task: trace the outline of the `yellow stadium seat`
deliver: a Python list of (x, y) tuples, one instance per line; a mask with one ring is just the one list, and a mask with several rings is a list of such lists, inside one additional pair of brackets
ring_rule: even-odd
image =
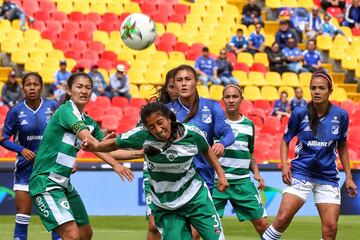
[(360, 65), (359, 63), (355, 71), (355, 76), (358, 78), (360, 78)]
[(160, 72), (158, 71), (151, 70), (149, 69), (145, 74), (145, 79), (144, 79), (146, 83), (154, 84), (159, 85), (163, 84), (164, 82)]
[(202, 16), (206, 14), (207, 13), (203, 10), (205, 10), (203, 5), (197, 4), (192, 4), (191, 7), (191, 14), (188, 15), (198, 15)]
[(308, 87), (304, 87), (302, 88), (303, 92), (303, 98), (308, 101), (312, 100), (311, 99), (311, 97), (310, 88)]
[(147, 68), (148, 72), (149, 70), (152, 71), (158, 71), (160, 73), (164, 72), (165, 68), (165, 64), (168, 62), (157, 61), (153, 61), (151, 62), (150, 62)]
[(133, 84), (130, 84), (130, 93), (133, 98), (141, 98), (141, 95), (137, 86)]
[(132, 2), (127, 2), (124, 6), (124, 12), (135, 13), (140, 13), (141, 11), (139, 4)]
[(251, 100), (253, 101), (256, 100), (262, 99), (261, 91), (260, 91), (259, 87), (255, 86), (245, 86), (244, 91), (244, 99)]
[(151, 59), (152, 55), (157, 51), (153, 48), (148, 48), (148, 49), (140, 51), (138, 51), (135, 56), (135, 57), (137, 61), (141, 60), (142, 61), (146, 61), (147, 63), (148, 59)]
[(9, 39), (16, 42), (21, 42), (19, 41), (23, 40), (23, 31), (14, 29), (12, 29), (6, 33), (8, 34), (6, 35), (7, 39)]
[(122, 14), (124, 11), (123, 6), (121, 2), (116, 2), (118, 1), (114, 2), (108, 3), (107, 11), (113, 13), (117, 14), (118, 15)]
[[(198, 34), (193, 37), (193, 43), (201, 43), (207, 46), (209, 45), (211, 41), (210, 42), (210, 37), (207, 35), (198, 33)], [(212, 51), (211, 48), (210, 51)]]
[(233, 26), (236, 22), (235, 17), (226, 15), (223, 15), (219, 20), (219, 25), (226, 25), (230, 27), (230, 29), (232, 25)]
[(53, 50), (53, 45), (51, 41), (47, 39), (41, 39), (36, 43), (36, 47), (45, 51), (48, 52), (52, 50)]
[(109, 35), (109, 41), (119, 41), (120, 43), (121, 39), (121, 36), (120, 31), (111, 31)]
[(176, 61), (180, 64), (183, 64), (181, 63), (185, 62), (186, 58), (185, 60), (185, 56), (183, 52), (173, 51), (174, 52), (169, 52), (169, 62), (170, 60), (172, 61)]
[(317, 48), (321, 50), (329, 50), (331, 48), (332, 44), (332, 38), (328, 35), (318, 35), (316, 39), (317, 41)]
[(28, 51), (28, 52), (35, 48), (36, 42), (33, 40), (24, 40), (26, 39), (23, 40), (18, 44), (19, 48), (20, 49)]
[(4, 30), (5, 29), (11, 30), (10, 29), (12, 28), (11, 23), (9, 20), (3, 19), (0, 21), (0, 29)]
[(65, 58), (63, 51), (59, 50), (55, 50), (57, 49), (51, 51), (50, 50), (47, 54), (48, 59), (53, 59), (57, 61), (59, 61)]
[(105, 44), (109, 41), (109, 36), (107, 32), (105, 31), (97, 30), (99, 31), (94, 31), (92, 35), (92, 37), (93, 41), (97, 41), (101, 42)]
[(24, 34), (24, 39), (26, 39), (36, 41), (41, 39), (41, 36), (39, 31), (35, 29), (29, 29), (25, 31)]
[(288, 86), (295, 87), (299, 86), (299, 82), (298, 77), (296, 73), (288, 72), (286, 72), (282, 74), (282, 81), (283, 85)]
[(277, 72), (267, 72), (265, 75), (265, 79), (266, 85), (268, 85), (278, 87), (284, 85), (282, 84), (281, 75)]
[(35, 49), (33, 49), (29, 52), (30, 58), (37, 59), (42, 62), (44, 61), (47, 56), (47, 52), (44, 50), (37, 48)]
[(249, 80), (246, 72), (240, 71), (235, 70), (235, 71), (232, 72), (232, 75), (239, 81), (239, 85), (243, 86), (247, 86), (252, 85), (252, 84)]
[(61, 1), (57, 2), (57, 9), (59, 12), (63, 12), (67, 14), (72, 13), (70, 12), (74, 11), (73, 9), (73, 5), (71, 1)]
[(277, 89), (275, 87), (271, 86), (265, 86), (261, 88), (261, 92), (263, 99), (271, 101), (279, 99), (279, 95)]
[(41, 70), (42, 66), (42, 62), (38, 61), (35, 60), (37, 59), (31, 59), (29, 57), (25, 63), (25, 66), (24, 67), (25, 71), (30, 72), (39, 72)]
[(72, 69), (77, 63), (74, 59), (70, 58), (65, 58), (65, 59), (67, 63), (67, 67), (68, 69)]
[(128, 75), (129, 81), (133, 84), (141, 84), (145, 83), (144, 79), (144, 75), (143, 72), (140, 72), (136, 70), (129, 70)]
[(152, 97), (157, 95), (156, 93), (157, 91), (155, 90), (157, 90), (155, 86), (154, 85), (146, 84), (141, 84), (139, 88), (140, 96), (141, 94), (142, 98), (146, 99), (150, 99)]
[(195, 36), (195, 34), (191, 34), (183, 32), (179, 37), (178, 35), (178, 41), (181, 42), (188, 43), (186, 44), (190, 45), (194, 42), (193, 40)]
[(342, 68), (350, 70), (355, 70), (357, 68), (358, 64), (358, 62), (356, 58), (350, 55), (345, 56), (342, 60), (341, 63)]
[(202, 85), (198, 85), (197, 88), (198, 93), (200, 97), (206, 98), (210, 98), (209, 90), (207, 86)]
[(360, 59), (360, 44), (357, 46), (353, 45), (348, 48), (347, 49), (345, 55), (346, 56), (350, 55), (354, 58), (358, 60)]
[(194, 34), (198, 33), (199, 29), (199, 25), (197, 24), (195, 24), (191, 22), (192, 23), (188, 22), (185, 25), (184, 23), (182, 30), (183, 28), (183, 32), (181, 33), (186, 34), (184, 33), (188, 34), (186, 33)]
[(110, 83), (109, 80), (109, 74), (107, 70), (103, 68), (98, 68), (98, 71), (102, 74), (104, 78), (106, 83), (109, 84)]
[(298, 7), (297, 0), (282, 0), (282, 6), (284, 6), (292, 8), (296, 8)]
[(341, 102), (346, 100), (348, 99), (347, 96), (346, 92), (343, 88), (337, 87), (336, 86), (333, 90), (332, 94), (330, 96), (330, 100), (333, 100)]
[(266, 34), (265, 35), (265, 46), (270, 47), (271, 47), (271, 46), (275, 41), (275, 37), (274, 35)]
[(246, 52), (242, 52), (237, 55), (237, 61), (240, 62), (247, 64), (250, 68), (251, 67), (253, 63), (253, 58), (252, 54)]
[(288, 94), (288, 100), (289, 100), (295, 96), (295, 93), (294, 88), (293, 88), (289, 86), (282, 86), (281, 88), (280, 86), (278, 90), (279, 96), (282, 91), (286, 91)]
[(258, 72), (250, 71), (248, 74), (249, 83), (250, 81), (252, 84), (253, 85), (260, 86), (264, 86), (266, 84), (264, 76), (261, 72)]
[(152, 59), (154, 61), (160, 61), (166, 63), (168, 60), (168, 55), (164, 52), (159, 51), (154, 53), (153, 52)]
[[(218, 17), (215, 15), (206, 15), (202, 17), (202, 21), (204, 25), (205, 22), (206, 24), (213, 25), (213, 26), (218, 25), (219, 21)], [(210, 30), (209, 28), (208, 30)]]
[(344, 58), (345, 56), (345, 49), (342, 47), (337, 46), (333, 46), (329, 51), (329, 57), (336, 60), (340, 60)]
[(209, 94), (211, 99), (220, 100), (222, 98), (222, 94), (224, 87), (221, 85), (211, 85), (209, 90)]
[(264, 28), (264, 32), (265, 30), (266, 34), (275, 36), (276, 33), (279, 29), (279, 21), (266, 20), (265, 23)]
[(156, 23), (156, 29), (157, 33), (159, 36), (164, 34), (166, 31), (164, 25), (161, 23)]
[(265, 0), (265, 6), (269, 8), (276, 9), (277, 9), (283, 6), (281, 0)]
[(166, 32), (171, 33), (173, 33), (175, 35), (180, 35), (182, 32), (182, 28), (181, 24), (173, 22), (171, 22), (166, 25)]
[[(12, 29), (21, 30), (21, 21), (18, 19), (14, 19), (11, 23)], [(26, 21), (25, 23), (25, 28), (28, 29), (29, 29), (28, 23)]]
[(221, 8), (222, 7), (216, 4), (211, 4), (213, 5), (208, 5), (206, 8), (207, 15), (217, 16), (219, 17), (223, 15), (223, 13)]
[(127, 49), (125, 50), (125, 49), (123, 50), (118, 53), (117, 54), (117, 59), (120, 60), (124, 60), (128, 61), (133, 62), (135, 58), (134, 55), (135, 54), (134, 51), (128, 50)]
[(1, 51), (6, 53), (10, 53), (17, 50), (18, 48), (18, 43), (16, 41), (8, 40), (4, 40), (1, 44)]
[[(226, 16), (233, 16), (234, 18), (238, 18), (239, 14), (240, 15), (242, 14), (240, 13), (238, 8), (235, 5), (227, 4), (225, 6), (224, 4), (223, 11), (223, 15)], [(240, 21), (235, 21), (238, 22)]]
[(18, 49), (19, 50), (17, 50), (13, 52), (12, 51), (11, 57), (11, 61), (18, 64), (25, 64), (25, 63), (29, 56), (28, 57), (28, 53), (27, 51)]
[(78, 11), (83, 13), (86, 14), (90, 12), (90, 9), (89, 2), (85, 1), (75, 1), (73, 5), (73, 11)]
[(120, 46), (119, 41), (113, 40), (108, 41), (105, 45), (105, 50), (109, 51), (113, 51), (114, 53), (118, 54), (122, 51), (121, 44)]
[(215, 27), (211, 38), (214, 39), (212, 38), (222, 37), (220, 38), (225, 39), (231, 37), (233, 34), (231, 27), (228, 25), (227, 25), (220, 24)]
[(45, 68), (47, 67), (42, 67), (42, 68), (39, 72), (39, 73), (42, 77), (45, 84), (51, 84), (55, 82), (54, 75), (55, 72), (51, 69)]
[(333, 46), (346, 48), (349, 46), (349, 42), (347, 38), (339, 34), (334, 38), (333, 43), (332, 47)]
[(202, 15), (196, 14), (189, 14), (191, 15), (187, 15), (186, 18), (186, 22), (188, 22), (192, 24), (194, 24), (198, 26), (202, 25), (203, 21), (202, 23)]
[(255, 53), (254, 58), (254, 63), (261, 63), (265, 65), (267, 68), (269, 65), (268, 57), (266, 53)]
[(346, 26), (340, 26), (339, 29), (340, 30), (345, 34), (345, 36), (351, 39), (352, 39), (353, 35), (352, 34), (351, 28), (350, 28)]
[(314, 1), (312, 0), (298, 0), (298, 7), (302, 7), (307, 9), (311, 9), (314, 5)]
[(91, 12), (95, 12), (100, 14), (104, 14), (104, 13), (108, 12), (108, 10), (105, 2), (99, 1), (95, 1), (90, 4), (90, 10)]
[(47, 58), (43, 64), (43, 68), (52, 69), (58, 69), (59, 67), (59, 59), (49, 58)]
[(308, 72), (304, 72), (299, 74), (299, 81), (300, 87), (301, 85), (304, 89), (306, 87), (307, 89), (310, 85), (310, 82), (312, 74), (313, 73)]

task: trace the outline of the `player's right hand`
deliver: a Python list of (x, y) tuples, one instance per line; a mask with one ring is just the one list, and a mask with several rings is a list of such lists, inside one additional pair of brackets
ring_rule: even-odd
[(218, 179), (217, 187), (219, 192), (225, 192), (229, 186), (229, 184), (225, 176), (225, 175), (222, 177), (219, 176)]
[(291, 171), (289, 167), (287, 165), (283, 165), (282, 168), (282, 179), (285, 184), (290, 185), (291, 185), (292, 179), (291, 175)]
[(28, 149), (24, 148), (21, 152), (21, 154), (27, 161), (31, 161), (34, 160), (35, 156), (35, 153), (32, 151)]
[(123, 182), (124, 180), (125, 182), (125, 178), (130, 182), (132, 182), (134, 178), (134, 174), (133, 173), (130, 169), (126, 167), (121, 165), (122, 164), (118, 164), (116, 165), (115, 165), (113, 169), (114, 169), (115, 172), (119, 175)]
[(89, 138), (85, 138), (82, 142), (82, 148), (84, 151), (95, 152), (96, 150), (97, 145), (98, 143), (94, 141), (95, 140)]
[(112, 132), (108, 134), (102, 139), (105, 140), (115, 138), (117, 137), (117, 133), (116, 132)]

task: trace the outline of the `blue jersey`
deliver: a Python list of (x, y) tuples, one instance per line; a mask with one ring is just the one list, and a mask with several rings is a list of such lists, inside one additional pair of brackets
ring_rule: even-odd
[(264, 35), (260, 33), (261, 34), (257, 34), (256, 32), (253, 32), (249, 37), (249, 43), (250, 41), (255, 48), (260, 48), (262, 44), (266, 43), (265, 42), (265, 38)]
[(316, 137), (312, 132), (309, 123), (306, 106), (297, 108), (293, 112), (289, 120), (287, 129), (284, 135), (284, 139), (288, 144), (295, 135), (299, 138), (295, 149), (296, 158), (292, 160), (291, 165), (292, 177), (302, 180), (310, 181), (316, 183), (330, 185), (338, 187), (338, 172), (336, 164), (336, 160), (337, 156), (336, 151), (337, 147), (346, 141), (348, 128), (348, 115), (346, 111), (334, 105), (332, 105), (328, 114), (320, 119)]
[(291, 38), (296, 39), (296, 36), (294, 32), (289, 29), (285, 31), (282, 31), (280, 30), (276, 33), (275, 38), (275, 42), (279, 44), (280, 49), (282, 49), (286, 47), (287, 45), (287, 40)]
[(298, 48), (296, 47), (292, 48), (286, 47), (282, 50), (282, 54), (283, 53), (285, 57), (298, 56), (302, 55), (302, 51)]
[[(233, 133), (231, 128), (225, 121), (225, 114), (218, 102), (213, 100), (199, 97), (199, 106), (197, 114), (188, 122), (193, 124), (199, 128), (203, 131), (209, 144), (213, 145), (214, 138), (221, 139), (220, 143), (221, 143), (226, 147), (230, 145), (235, 141)], [(195, 157), (194, 162), (196, 167), (199, 171), (199, 173), (207, 184), (210, 190), (214, 187), (214, 170), (203, 156), (200, 154)], [(179, 99), (166, 105), (176, 114), (178, 121), (183, 122), (189, 113), (190, 109), (181, 103)]]
[(284, 112), (288, 112), (288, 101), (287, 101), (284, 103), (279, 99), (275, 101), (274, 107), (272, 111), (272, 114), (270, 115), (276, 116), (276, 111)]
[(310, 66), (315, 65), (322, 61), (322, 58), (319, 52), (318, 51), (314, 51), (304, 50), (303, 53), (305, 65), (309, 65)]
[(306, 100), (302, 98), (299, 101), (298, 99), (294, 97), (291, 101), (290, 103), (291, 109), (292, 112), (296, 107), (302, 107), (306, 105), (307, 104)]
[(209, 57), (208, 58), (204, 58), (202, 55), (201, 57), (197, 58), (195, 64), (195, 69), (198, 69), (203, 72), (208, 76), (213, 76), (214, 74), (214, 69), (218, 67), (217, 66), (216, 61)]
[[(1, 144), (3, 146), (7, 149), (18, 153), (17, 157), (15, 175), (15, 184), (27, 185), (30, 177), (34, 161), (28, 161), (20, 154), (23, 149), (26, 148), (36, 153), (40, 144), (45, 128), (49, 120), (56, 109), (57, 103), (54, 101), (46, 99), (42, 99), (40, 105), (37, 110), (33, 110), (26, 105), (25, 100), (16, 105), (7, 113), (3, 129), (3, 135), (4, 139)], [(14, 141), (12, 142), (9, 140), (11, 136), (14, 136)]]
[(63, 72), (59, 70), (59, 72), (58, 70), (55, 74), (55, 80), (56, 80), (55, 84), (58, 85), (62, 84), (64, 81), (66, 84), (67, 79), (70, 77), (71, 73), (67, 71), (65, 72)]
[(239, 39), (237, 35), (234, 35), (231, 39), (231, 41), (229, 43), (230, 46), (234, 46), (235, 48), (240, 49), (245, 47), (246, 48), (247, 46), (247, 42), (244, 36), (240, 39)]

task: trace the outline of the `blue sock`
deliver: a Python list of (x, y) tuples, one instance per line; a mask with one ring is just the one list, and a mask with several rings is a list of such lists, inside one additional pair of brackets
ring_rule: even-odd
[(61, 235), (59, 235), (54, 231), (52, 231), (52, 240), (61, 240), (63, 239), (59, 236)]
[(31, 216), (24, 214), (16, 214), (15, 224), (14, 235), (14, 239), (19, 240), (27, 240), (28, 224), (29, 226)]

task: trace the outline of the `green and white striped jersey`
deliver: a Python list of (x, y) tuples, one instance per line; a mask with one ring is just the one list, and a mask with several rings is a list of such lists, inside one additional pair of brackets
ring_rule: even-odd
[[(229, 182), (229, 184), (233, 184), (241, 182), (241, 178), (242, 179), (250, 177), (250, 167), (251, 155), (254, 151), (254, 127), (253, 122), (244, 116), (242, 116), (240, 120), (236, 121), (232, 121), (226, 118), (226, 123), (230, 125), (232, 129), (233, 133), (235, 137), (235, 142), (231, 145), (225, 148), (224, 156), (220, 157), (219, 162), (222, 167)], [(214, 176), (217, 178), (217, 175)]]
[[(172, 143), (170, 147), (162, 153), (152, 156), (145, 155), (145, 159), (147, 168), (148, 178), (152, 200), (154, 204), (161, 208), (168, 210), (174, 210), (188, 203), (197, 193), (204, 183), (201, 177), (196, 173), (193, 161), (193, 159), (197, 154), (208, 150), (209, 146), (207, 141), (200, 129), (195, 126), (184, 124), (185, 130), (184, 135)], [(141, 149), (145, 145), (151, 145), (159, 149), (165, 145), (165, 142), (161, 142), (154, 137), (147, 131), (145, 127), (141, 126), (119, 136), (116, 141), (119, 148), (126, 148)]]
[(46, 128), (38, 151), (36, 154), (34, 166), (30, 179), (30, 184), (29, 188), (31, 197), (42, 192), (57, 188), (65, 188), (71, 191), (70, 177), (72, 169), (75, 163), (77, 153), (81, 146), (81, 142), (76, 136), (80, 131), (87, 128), (91, 132), (94, 137), (100, 141), (103, 137), (100, 129), (95, 121), (86, 114), (81, 114), (75, 104), (70, 100), (65, 103), (58, 108), (50, 120)]

